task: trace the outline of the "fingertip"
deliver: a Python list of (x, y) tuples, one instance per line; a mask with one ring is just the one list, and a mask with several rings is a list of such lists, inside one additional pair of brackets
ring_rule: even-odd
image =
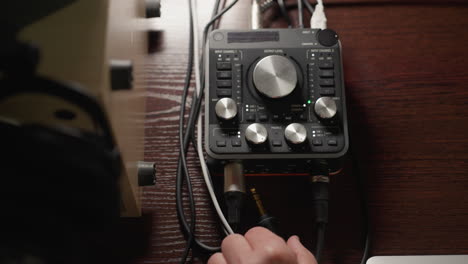
[(287, 244), (292, 250), (296, 255), (299, 264), (315, 264), (317, 263), (315, 258), (311, 252), (306, 248), (302, 245), (298, 236), (293, 236), (288, 239)]
[(233, 247), (237, 247), (240, 244), (248, 244), (246, 243), (245, 243), (245, 239), (242, 235), (238, 234), (230, 234), (222, 241), (221, 246), (222, 250), (228, 250)]
[(292, 243), (295, 244), (300, 243), (300, 238), (296, 235), (294, 235), (290, 237), (287, 242), (288, 244)]
[(255, 234), (255, 235), (260, 234), (268, 234), (272, 233), (271, 231), (263, 227), (257, 226), (255, 227), (254, 227), (250, 229), (249, 229), (245, 235), (246, 236), (252, 235)]
[(242, 260), (251, 253), (252, 249), (250, 245), (246, 239), (242, 235), (238, 234), (231, 234), (225, 238), (222, 242), (221, 247), (224, 258), (231, 263), (242, 263)]
[(207, 264), (227, 264), (227, 262), (223, 255), (223, 254), (218, 252), (211, 256), (208, 261)]

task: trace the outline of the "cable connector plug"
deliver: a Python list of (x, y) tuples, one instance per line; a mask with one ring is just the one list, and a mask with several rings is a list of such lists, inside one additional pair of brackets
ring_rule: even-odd
[(320, 175), (321, 176), (312, 176), (312, 197), (314, 205), (315, 213), (315, 220), (317, 224), (328, 224), (328, 208), (329, 192), (328, 188), (329, 182), (329, 177)]
[(243, 164), (239, 161), (233, 161), (226, 164), (224, 168), (224, 196), (227, 209), (227, 220), (230, 225), (234, 229), (240, 225), (241, 221), (241, 213), (243, 209), (246, 196), (245, 181), (243, 170)]
[(323, 30), (327, 28), (327, 19), (324, 10), (323, 2), (322, 0), (318, 0), (314, 11), (311, 18), (311, 28), (317, 29), (321, 29)]
[(326, 226), (328, 222), (328, 207), (329, 193), (328, 186), (330, 181), (328, 176), (321, 175), (311, 176), (312, 187), (312, 197), (315, 213), (315, 220), (317, 228), (317, 239), (315, 256), (318, 264), (322, 264), (321, 259), (323, 250), (325, 243), (325, 232)]
[(277, 229), (278, 222), (276, 218), (268, 214), (265, 209), (262, 202), (259, 194), (257, 193), (255, 188), (251, 188), (250, 190), (260, 215), (260, 219), (258, 223), (258, 225), (266, 228), (278, 235), (278, 227)]
[(246, 195), (244, 192), (236, 191), (229, 191), (224, 193), (224, 196), (227, 209), (227, 220), (230, 225), (233, 229), (235, 232), (237, 228), (238, 228), (241, 223), (241, 213), (244, 207), (245, 199)]

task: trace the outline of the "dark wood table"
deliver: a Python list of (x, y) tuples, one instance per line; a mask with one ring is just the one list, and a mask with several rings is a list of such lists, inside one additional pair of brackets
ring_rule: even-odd
[[(351, 128), (355, 136), (353, 147), (360, 162), (369, 200), (372, 232), (372, 255), (439, 254), (468, 254), (468, 17), (468, 4), (463, 1), (427, 1), (325, 0), (329, 27), (338, 32), (342, 41), (347, 100)], [(136, 263), (178, 263), (185, 244), (177, 220), (175, 208), (175, 179), (178, 151), (178, 116), (187, 58), (188, 32), (187, 0), (163, 1), (162, 18), (154, 21), (154, 28), (161, 31), (150, 49), (153, 53), (144, 61), (147, 86), (147, 103), (145, 153), (146, 160), (156, 162), (158, 167), (157, 183), (155, 187), (146, 187), (142, 195), (145, 218), (150, 219), (150, 243), (146, 255)], [(349, 164), (342, 173), (331, 179), (330, 222), (327, 233), (324, 263), (358, 263), (362, 253), (361, 216), (355, 182)], [(304, 179), (300, 177), (249, 177), (248, 184), (258, 189), (269, 212), (279, 218), (284, 234), (298, 234), (307, 247), (313, 248), (315, 238), (310, 196), (302, 187)], [(189, 157), (194, 186), (198, 217), (197, 232), (199, 238), (212, 245), (219, 245), (220, 239), (217, 223), (193, 153)], [(247, 29), (251, 2), (243, 0), (221, 21), (221, 28)], [(269, 12), (265, 27), (285, 27), (284, 20), (275, 12)], [(199, 5), (202, 23), (210, 14), (213, 1), (202, 0)], [(295, 9), (290, 10), (291, 17), (297, 17)], [(305, 10), (306, 27), (310, 16)]]

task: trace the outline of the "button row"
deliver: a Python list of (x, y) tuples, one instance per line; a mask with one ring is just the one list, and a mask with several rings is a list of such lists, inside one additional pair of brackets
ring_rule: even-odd
[[(240, 139), (232, 139), (230, 140), (231, 142), (231, 146), (236, 147), (241, 147), (242, 144)], [(226, 147), (227, 145), (227, 144), (226, 140), (218, 140), (220, 141), (216, 141), (217, 148), (218, 147)]]
[[(326, 142), (328, 146), (337, 146), (338, 144), (336, 139), (328, 139)], [(316, 146), (322, 146), (323, 144), (323, 143), (322, 139), (313, 139), (312, 142), (313, 145)]]
[[(292, 116), (288, 115), (286, 116), (275, 114), (271, 115), (272, 120), (275, 121), (280, 121), (285, 120), (283, 121), (303, 120), (307, 120), (307, 113), (305, 112), (306, 113), (302, 113)], [(256, 121), (256, 120), (258, 116), (259, 121), (268, 121), (270, 117), (268, 114), (264, 113), (255, 113), (249, 112), (251, 113), (245, 113), (245, 121)]]
[[(241, 139), (231, 139), (230, 142), (232, 147), (241, 147), (242, 145)], [(283, 141), (278, 139), (272, 139), (271, 144), (272, 142), (272, 146), (276, 147), (280, 147), (283, 145)], [(324, 144), (322, 139), (313, 139), (312, 141), (312, 145), (315, 146), (323, 146)], [(337, 146), (338, 144), (337, 140), (335, 139), (328, 139), (325, 141), (328, 146)], [(216, 141), (217, 148), (218, 147), (226, 147), (227, 145), (227, 141), (225, 140), (218, 140), (220, 141)]]
[(319, 88), (318, 91), (321, 96), (331, 96), (335, 95), (335, 91), (334, 87), (335, 85), (334, 76), (334, 65), (332, 61), (322, 61), (317, 63), (313, 62), (308, 64), (308, 77), (309, 87), (312, 93), (315, 89), (315, 68), (317, 64), (319, 68), (318, 73), (319, 80), (318, 81)]
[[(216, 91), (217, 96), (221, 98), (226, 97), (232, 97), (235, 95), (240, 96), (241, 87), (242, 79), (242, 64), (236, 63), (232, 64), (231, 62), (217, 62), (216, 83), (217, 90)], [(234, 88), (234, 91), (230, 90)]]
[(217, 87), (216, 93), (218, 97), (232, 97), (232, 89), (231, 91), (232, 85), (232, 66), (231, 62), (217, 62), (217, 70), (216, 75), (217, 79), (216, 83)]

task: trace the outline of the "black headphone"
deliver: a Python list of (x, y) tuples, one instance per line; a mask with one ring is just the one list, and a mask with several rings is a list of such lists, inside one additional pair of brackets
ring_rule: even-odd
[[(37, 94), (48, 96), (76, 106), (93, 120), (95, 131), (87, 131), (58, 122), (54, 124), (29, 123), (11, 117), (6, 113), (0, 113), (0, 263), (94, 263), (101, 252), (98, 250), (118, 219), (121, 206), (119, 191), (119, 180), (122, 169), (122, 161), (110, 128), (109, 121), (97, 100), (83, 89), (75, 85), (61, 83), (31, 74), (18, 72), (19, 66), (12, 72), (0, 67), (0, 78), (0, 103), (20, 95)], [(74, 118), (75, 112), (59, 109), (54, 113), (57, 120)], [(28, 109), (31, 113), (38, 109)], [(0, 66), (9, 66), (3, 62)], [(18, 105), (27, 108), (32, 106)]]

